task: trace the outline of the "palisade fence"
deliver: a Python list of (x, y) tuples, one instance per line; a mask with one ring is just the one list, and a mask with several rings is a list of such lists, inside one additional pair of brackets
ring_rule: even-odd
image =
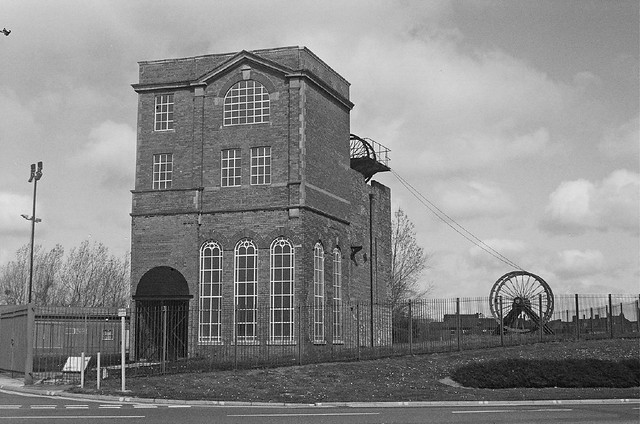
[[(260, 304), (251, 312), (255, 326), (236, 326), (231, 319), (224, 321), (225, 317), (235, 317), (236, 322), (246, 321), (247, 311), (237, 309), (226, 315), (222, 310), (220, 326), (200, 327), (200, 312), (187, 304), (127, 309), (124, 321), (124, 335), (127, 377), (195, 371), (299, 365), (335, 361), (351, 361), (405, 355), (498, 347), (551, 341), (602, 338), (640, 337), (640, 295), (556, 295), (553, 315), (546, 325), (551, 331), (539, 329), (521, 333), (504, 329), (491, 314), (488, 297), (407, 301), (393, 307), (389, 304), (343, 303), (338, 311), (329, 301), (324, 308), (299, 306), (290, 309), (294, 319), (278, 319), (287, 323), (272, 324), (277, 313), (267, 304)], [(89, 360), (85, 379), (95, 381), (97, 374), (97, 357), (100, 352), (101, 377), (119, 379), (121, 374), (122, 318), (114, 308), (75, 308), (35, 307), (33, 375), (35, 381), (79, 381), (80, 375), (76, 370), (63, 371), (70, 358), (83, 355)], [(4, 347), (6, 333), (0, 321), (0, 342)]]

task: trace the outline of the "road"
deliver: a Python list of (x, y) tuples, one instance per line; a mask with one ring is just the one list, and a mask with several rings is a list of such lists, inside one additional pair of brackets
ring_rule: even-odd
[(225, 423), (257, 424), (340, 423), (358, 424), (393, 423), (471, 423), (475, 424), (490, 423), (557, 423), (569, 424), (578, 423), (619, 424), (623, 423), (638, 424), (640, 415), (639, 403), (553, 405), (519, 406), (515, 405), (503, 406), (481, 405), (474, 406), (382, 407), (239, 407), (133, 403), (129, 402), (108, 402), (64, 397), (17, 394), (0, 390), (0, 423), (41, 423), (45, 422), (109, 424), (132, 423), (158, 424)]

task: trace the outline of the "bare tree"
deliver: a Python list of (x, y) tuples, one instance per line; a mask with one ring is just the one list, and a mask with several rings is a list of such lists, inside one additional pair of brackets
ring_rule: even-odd
[[(46, 252), (41, 246), (34, 246), (34, 261), (32, 298), (37, 306), (50, 305), (65, 306), (110, 307), (126, 306), (129, 298), (130, 263), (127, 255), (120, 259), (110, 254), (107, 247), (100, 243), (91, 244), (86, 240), (78, 247), (73, 247), (65, 258), (62, 246), (58, 245)], [(0, 304), (20, 304), (25, 302), (25, 295), (29, 278), (29, 245), (25, 245), (16, 251), (16, 258), (0, 268)]]
[(429, 256), (417, 242), (415, 228), (413, 223), (400, 207), (393, 215), (392, 224), (392, 278), (390, 282), (390, 297), (394, 311), (400, 307), (403, 300), (425, 297), (433, 288), (432, 283), (421, 287), (419, 281), (422, 274), (428, 267)]
[(71, 249), (62, 269), (61, 276), (61, 286), (65, 295), (63, 304), (67, 306), (99, 307), (114, 306), (125, 306), (129, 296), (129, 262), (126, 257), (122, 260), (110, 255), (107, 247), (100, 243), (92, 243), (85, 241), (79, 247)]

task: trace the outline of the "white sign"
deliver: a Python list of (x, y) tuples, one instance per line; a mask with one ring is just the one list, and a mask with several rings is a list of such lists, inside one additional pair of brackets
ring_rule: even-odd
[(127, 312), (126, 308), (119, 308), (118, 311), (118, 317), (125, 317), (127, 316)]
[[(81, 364), (82, 366), (82, 357), (68, 357), (66, 362), (63, 368), (62, 372), (82, 372)], [(89, 355), (84, 357), (85, 362), (83, 368), (86, 369), (89, 362), (91, 358)]]

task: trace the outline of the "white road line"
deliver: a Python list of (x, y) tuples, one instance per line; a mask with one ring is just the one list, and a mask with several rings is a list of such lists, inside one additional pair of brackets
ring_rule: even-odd
[(159, 407), (156, 405), (147, 405), (141, 404), (143, 405), (133, 405), (133, 408), (136, 409), (155, 409)]
[(54, 405), (31, 405), (30, 408), (33, 409), (55, 409), (56, 407), (55, 403)]
[(27, 420), (44, 419), (48, 420), (59, 419), (65, 420), (76, 419), (84, 420), (89, 419), (115, 419), (138, 418), (147, 418), (143, 415), (115, 415), (111, 416), (105, 415), (80, 415), (76, 416), (68, 415), (57, 415), (55, 416), (0, 416), (0, 420), (13, 420), (11, 422), (15, 422), (14, 420)]
[(0, 409), (17, 409), (21, 408), (22, 405), (0, 405)]
[(68, 409), (87, 409), (90, 407), (87, 405), (65, 405), (65, 408)]
[(555, 409), (518, 409), (496, 410), (478, 410), (456, 411), (450, 411), (454, 414), (475, 414), (497, 413), (520, 412), (569, 412), (574, 409), (566, 408), (559, 409), (557, 408)]
[(123, 406), (122, 405), (116, 404), (117, 405), (109, 404), (105, 404), (103, 405), (99, 405), (99, 409), (119, 409)]
[(192, 406), (190, 405), (169, 405), (166, 407), (171, 408), (189, 408)]
[(246, 414), (226, 415), (229, 417), (294, 417), (317, 416), (359, 416), (376, 415), (380, 415), (380, 413), (368, 413), (364, 412), (362, 413), (309, 413), (287, 414)]

